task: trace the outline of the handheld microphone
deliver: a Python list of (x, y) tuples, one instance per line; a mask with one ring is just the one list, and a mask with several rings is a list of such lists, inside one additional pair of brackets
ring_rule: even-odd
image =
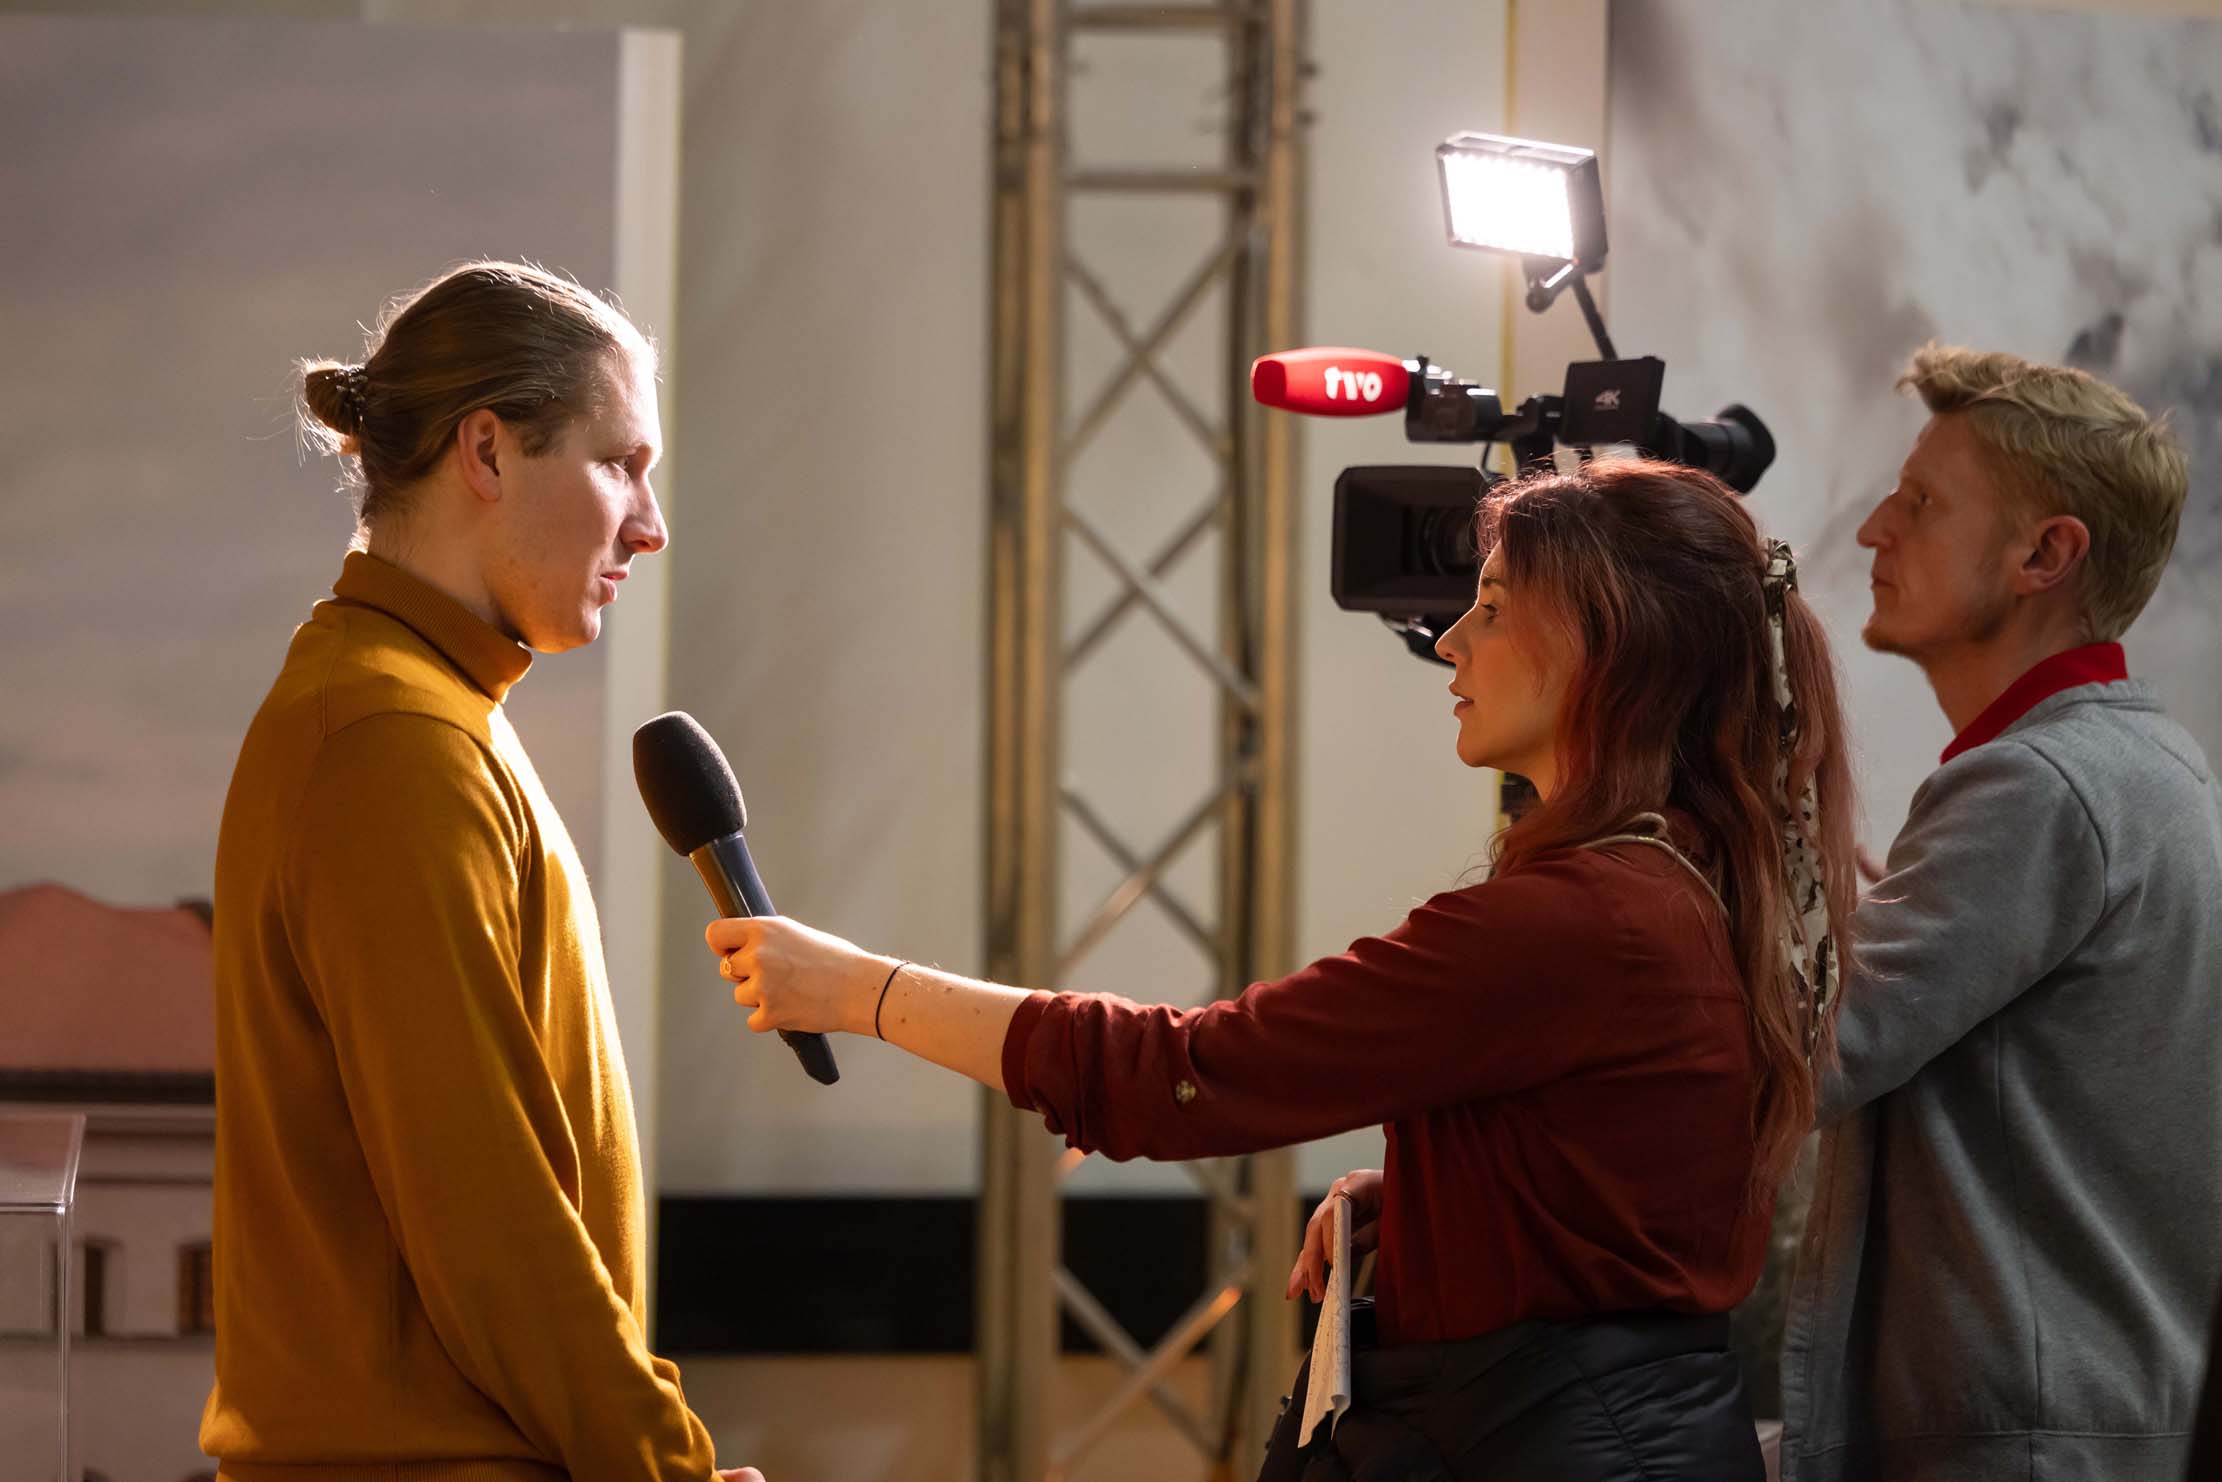
[(1315, 415), (1362, 416), (1405, 411), (1417, 363), (1379, 352), (1345, 347), (1314, 347), (1263, 355), (1253, 362), (1251, 377), (1252, 398), (1264, 406)]
[[(728, 761), (710, 735), (686, 712), (672, 710), (637, 727), (632, 743), (636, 781), (653, 824), (672, 849), (692, 862), (720, 912), (727, 917), (759, 917), (777, 914), (746, 847), (746, 805)], [(780, 1030), (780, 1034), (810, 1076), (821, 1084), (833, 1085), (840, 1077), (831, 1049), (823, 1034)]]

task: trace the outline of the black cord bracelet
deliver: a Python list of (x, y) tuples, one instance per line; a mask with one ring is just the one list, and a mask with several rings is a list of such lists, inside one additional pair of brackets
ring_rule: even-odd
[(895, 976), (904, 967), (910, 965), (908, 960), (896, 962), (885, 980), (875, 1008), (874, 1027), (875, 1036), (884, 1040), (884, 1035), (881, 1031), (881, 1014), (887, 994)]

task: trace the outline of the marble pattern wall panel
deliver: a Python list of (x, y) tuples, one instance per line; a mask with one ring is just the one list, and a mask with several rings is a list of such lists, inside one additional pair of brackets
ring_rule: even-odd
[(1861, 757), (1868, 838), (1879, 845), (1892, 835), (1950, 732), (1915, 666), (1860, 647), (1869, 560), (1852, 536), (1891, 480), (1925, 413), (1891, 386), (1911, 351), (1932, 337), (2081, 365), (2169, 414), (2192, 454), (2193, 484), (2174, 559), (2157, 595), (2127, 639), (2133, 672), (2151, 680), (2212, 756), (2222, 755), (2222, 21), (1901, 0), (1614, 0), (1611, 17), (1609, 317), (1621, 352), (1663, 355), (1669, 410), (1700, 417), (1735, 399), (1750, 402), (1775, 430), (1782, 456), (1753, 497), (1761, 522), (1801, 547), (1806, 581), (1838, 640)]

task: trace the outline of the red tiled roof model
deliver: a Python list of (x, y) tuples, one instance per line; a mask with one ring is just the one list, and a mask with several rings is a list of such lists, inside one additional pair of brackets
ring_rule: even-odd
[(111, 906), (62, 885), (43, 883), (0, 892), (0, 1056), (0, 1071), (210, 1072), (214, 1048), (212, 955), (209, 929), (191, 909), (180, 907), (149, 909)]

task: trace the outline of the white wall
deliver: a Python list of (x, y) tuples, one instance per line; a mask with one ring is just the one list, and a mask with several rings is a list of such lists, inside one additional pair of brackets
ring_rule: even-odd
[[(784, 912), (914, 957), (978, 967), (983, 504), (987, 13), (983, 6), (753, 6), (705, 17), (688, 33), (677, 430), (690, 473), (675, 498), (670, 705), (690, 710), (721, 740), (750, 802), (750, 841), (774, 899)], [(673, 860), (665, 915), (663, 1181), (666, 1191), (970, 1186), (973, 1106), (963, 1087), (878, 1045), (841, 1040), (842, 1085), (817, 1088), (776, 1040), (751, 1042), (700, 939), (709, 908), (690, 872)]]

